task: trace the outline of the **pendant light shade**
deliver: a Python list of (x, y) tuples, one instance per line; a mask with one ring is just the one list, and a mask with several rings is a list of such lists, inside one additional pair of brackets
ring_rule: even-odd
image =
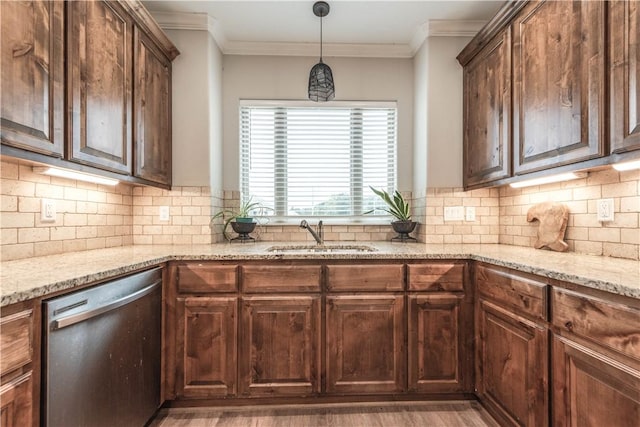
[(329, 66), (323, 63), (322, 56), (322, 18), (328, 15), (330, 9), (329, 4), (323, 1), (318, 1), (313, 6), (313, 11), (316, 16), (320, 17), (320, 57), (319, 61), (311, 70), (309, 78), (308, 91), (309, 99), (316, 102), (324, 102), (334, 99), (335, 95), (335, 89), (332, 72)]

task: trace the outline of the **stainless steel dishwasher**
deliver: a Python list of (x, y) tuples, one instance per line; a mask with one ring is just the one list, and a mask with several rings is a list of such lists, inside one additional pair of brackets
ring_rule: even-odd
[(162, 272), (159, 267), (44, 302), (43, 320), (45, 324), (43, 353), (44, 373), (44, 404), (43, 417), (46, 427), (60, 427), (143, 426), (160, 406), (161, 308), (161, 290)]

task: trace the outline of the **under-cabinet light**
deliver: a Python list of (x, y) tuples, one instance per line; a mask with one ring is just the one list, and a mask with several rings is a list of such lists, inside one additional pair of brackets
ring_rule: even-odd
[(115, 179), (106, 178), (84, 173), (51, 167), (43, 167), (33, 166), (33, 172), (35, 173), (82, 181), (113, 186), (117, 185), (119, 181)]
[(614, 164), (613, 168), (619, 171), (625, 171), (637, 169), (640, 169), (640, 160), (636, 160), (638, 161), (632, 161)]
[(589, 174), (586, 172), (570, 172), (561, 174), (543, 177), (519, 182), (512, 183), (509, 185), (513, 188), (519, 188), (545, 184), (558, 182), (565, 181), (582, 178), (584, 178)]

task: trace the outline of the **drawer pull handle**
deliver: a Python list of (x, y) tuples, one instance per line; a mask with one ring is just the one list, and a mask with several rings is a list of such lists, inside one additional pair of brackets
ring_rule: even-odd
[(567, 321), (564, 326), (567, 327), (565, 328), (571, 331), (573, 328), (573, 323), (571, 321)]

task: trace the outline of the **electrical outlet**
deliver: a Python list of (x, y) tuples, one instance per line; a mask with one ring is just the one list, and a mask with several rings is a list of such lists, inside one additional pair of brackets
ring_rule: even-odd
[(607, 222), (614, 221), (614, 199), (601, 199), (596, 201), (597, 216), (597, 220), (601, 222)]
[(56, 218), (56, 208), (55, 201), (50, 199), (46, 199), (42, 198), (41, 201), (41, 222), (55, 222)]
[(159, 220), (162, 221), (169, 221), (170, 219), (169, 206), (159, 206)]
[(466, 206), (465, 220), (471, 222), (476, 221), (476, 216), (475, 207), (471, 206), (467, 207)]
[(464, 206), (451, 206), (449, 207), (444, 207), (444, 221), (464, 221)]

